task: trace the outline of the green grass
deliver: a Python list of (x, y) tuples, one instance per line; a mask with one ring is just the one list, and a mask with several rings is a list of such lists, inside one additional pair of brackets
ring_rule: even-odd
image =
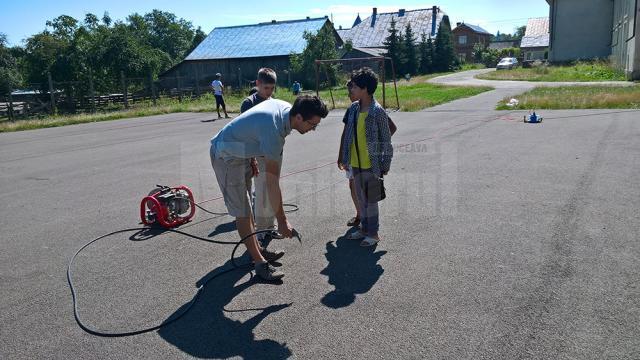
[(539, 87), (532, 90), (521, 95), (513, 97), (519, 101), (519, 105), (515, 107), (505, 106), (512, 97), (503, 99), (497, 106), (497, 110), (518, 109), (631, 109), (640, 109), (640, 85), (622, 87), (606, 86), (579, 86), (557, 87)]
[(511, 70), (503, 70), (491, 72), (475, 76), (480, 79), (493, 80), (507, 80), (557, 82), (571, 81), (578, 82), (603, 81), (626, 81), (624, 72), (611, 67), (609, 63), (600, 61), (595, 62), (581, 62), (568, 66), (539, 66), (531, 68), (518, 68)]
[(483, 64), (473, 63), (463, 63), (460, 70), (461, 71), (476, 70), (480, 69), (484, 69), (487, 67)]
[[(76, 124), (95, 122), (182, 112), (215, 112), (215, 99), (210, 93), (197, 99), (185, 99), (181, 102), (175, 99), (160, 99), (155, 107), (151, 102), (133, 104), (128, 110), (121, 110), (91, 114), (49, 116), (38, 119), (17, 120), (13, 122), (7, 121), (0, 121), (0, 132), (9, 132), (51, 127), (57, 127)], [(416, 111), (458, 99), (473, 96), (493, 88), (487, 87), (458, 87), (430, 84), (425, 81), (444, 74), (440, 73), (413, 77), (410, 81), (403, 80), (397, 81), (398, 93), (401, 111)], [(332, 91), (336, 109), (346, 109), (350, 104), (345, 87), (337, 87)], [(225, 95), (225, 101), (227, 105), (227, 111), (231, 113), (238, 113), (241, 102), (245, 96), (239, 93)], [(386, 84), (387, 107), (392, 108), (396, 106), (395, 94), (392, 81)], [(281, 89), (273, 97), (293, 103), (295, 97), (289, 90)], [(331, 96), (329, 90), (322, 90), (319, 96), (332, 108)], [(381, 101), (381, 86), (379, 85), (376, 95), (378, 100)]]

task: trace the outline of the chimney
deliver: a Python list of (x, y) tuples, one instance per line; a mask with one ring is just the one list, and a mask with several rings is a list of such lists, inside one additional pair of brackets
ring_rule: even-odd
[(308, 16), (305, 18), (308, 20), (310, 20), (310, 17)]
[(458, 27), (463, 23), (461, 22), (457, 22), (456, 25)]
[(339, 30), (342, 30), (342, 25), (339, 25)]
[(375, 25), (376, 20), (377, 16), (377, 7), (374, 7), (373, 10), (373, 12), (371, 20), (371, 27), (374, 27)]
[(436, 35), (437, 25), (437, 16), (438, 10), (439, 10), (437, 6), (433, 6), (432, 9), (432, 24), (431, 35), (432, 37)]
[(272, 20), (271, 23), (276, 23), (276, 20)]
[(398, 13), (398, 17), (401, 17), (405, 15), (405, 9), (399, 9)]

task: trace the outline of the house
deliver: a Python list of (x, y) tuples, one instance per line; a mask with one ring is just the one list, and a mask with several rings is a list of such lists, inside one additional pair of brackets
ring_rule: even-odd
[(488, 48), (494, 50), (500, 50), (512, 48), (519, 48), (520, 46), (520, 40), (503, 40), (499, 41), (494, 41), (490, 42)]
[(341, 46), (343, 42), (327, 17), (285, 21), (274, 21), (250, 25), (223, 27), (216, 28), (180, 63), (160, 75), (162, 87), (167, 88), (206, 88), (216, 73), (221, 73), (225, 84), (242, 87), (254, 80), (258, 69), (262, 67), (272, 67), (278, 74), (278, 82), (282, 85), (288, 85), (289, 80), (287, 76), (290, 65), (290, 57), (292, 53), (299, 54), (303, 52), (306, 46), (306, 41), (303, 37), (305, 32), (316, 33), (325, 27), (329, 27), (334, 33), (337, 45)]
[(553, 62), (564, 62), (582, 59), (609, 58), (613, 64), (624, 71), (629, 79), (640, 79), (640, 41), (638, 21), (640, 14), (640, 2), (633, 0), (592, 0), (588, 1), (568, 0), (547, 0), (550, 6), (549, 26), (550, 30), (549, 60)]
[(461, 62), (469, 62), (473, 61), (473, 56), (474, 48), (477, 44), (481, 44), (485, 48), (489, 46), (492, 34), (479, 26), (458, 22), (456, 28), (452, 30), (454, 45), (454, 50)]
[(389, 30), (392, 18), (396, 23), (396, 27), (400, 33), (404, 33), (404, 30), (407, 24), (411, 24), (412, 29), (416, 37), (416, 41), (420, 41), (421, 34), (425, 34), (427, 37), (436, 38), (438, 27), (442, 19), (445, 14), (437, 7), (433, 6), (432, 8), (424, 9), (410, 10), (400, 9), (396, 12), (378, 13), (377, 8), (373, 8), (372, 15), (357, 23), (350, 29), (339, 30), (339, 34), (345, 42), (349, 41), (353, 44), (354, 52), (345, 54), (342, 58), (351, 58), (367, 54), (371, 56), (384, 53), (384, 40), (389, 34)]
[(548, 56), (549, 40), (549, 18), (532, 18), (528, 20), (526, 28), (525, 34), (521, 41), (521, 49), (523, 60), (524, 61), (546, 60)]

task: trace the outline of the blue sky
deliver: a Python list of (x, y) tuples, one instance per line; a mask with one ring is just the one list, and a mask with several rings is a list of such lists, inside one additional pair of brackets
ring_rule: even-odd
[(274, 20), (285, 20), (332, 15), (336, 26), (350, 27), (358, 12), (363, 19), (371, 14), (372, 7), (378, 7), (378, 12), (396, 11), (401, 8), (409, 10), (429, 7), (436, 4), (450, 16), (452, 25), (460, 21), (481, 26), (493, 34), (497, 31), (511, 33), (516, 26), (525, 25), (527, 18), (548, 16), (548, 5), (545, 0), (437, 0), (429, 3), (409, 0), (385, 1), (324, 1), (320, 2), (294, 1), (262, 1), (242, 0), (238, 1), (192, 0), (177, 0), (135, 1), (115, 0), (90, 2), (85, 0), (58, 0), (54, 1), (26, 0), (21, 1), (7, 0), (0, 7), (0, 33), (6, 33), (10, 45), (20, 45), (24, 39), (45, 29), (45, 22), (63, 14), (83, 19), (85, 14), (91, 12), (101, 17), (106, 10), (114, 20), (123, 20), (128, 15), (135, 12), (142, 13), (155, 9), (171, 12), (201, 27), (205, 33), (209, 33), (214, 27), (247, 24)]

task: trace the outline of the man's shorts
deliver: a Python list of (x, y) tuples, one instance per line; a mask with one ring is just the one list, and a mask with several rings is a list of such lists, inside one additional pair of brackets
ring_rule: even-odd
[(212, 146), (210, 154), (212, 166), (214, 170), (218, 184), (222, 192), (229, 215), (235, 217), (243, 217), (247, 218), (252, 216), (252, 210), (249, 195), (251, 191), (252, 181), (252, 170), (249, 159), (235, 158), (224, 159), (219, 157), (215, 158), (215, 151)]
[(224, 101), (223, 95), (214, 95), (216, 102), (216, 106), (225, 106), (225, 102)]

